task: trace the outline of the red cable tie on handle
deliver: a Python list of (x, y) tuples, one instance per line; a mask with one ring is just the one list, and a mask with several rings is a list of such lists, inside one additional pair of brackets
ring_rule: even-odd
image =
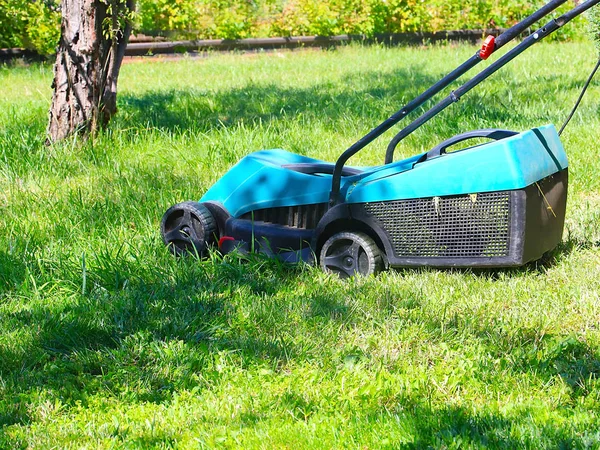
[(495, 37), (491, 35), (489, 35), (485, 40), (479, 53), (479, 55), (483, 60), (487, 60), (491, 54), (495, 51)]

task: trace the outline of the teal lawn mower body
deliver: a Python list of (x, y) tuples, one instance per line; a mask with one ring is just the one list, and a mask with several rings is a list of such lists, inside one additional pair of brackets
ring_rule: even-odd
[(333, 165), (322, 161), (279, 150), (260, 151), (247, 156), (225, 174), (199, 201), (219, 216), (218, 209), (228, 217), (221, 226), (227, 239), (221, 241), (221, 250), (228, 251), (239, 248), (249, 251), (251, 242), (256, 250), (291, 261), (311, 261), (329, 238), (340, 232), (359, 232), (369, 237), (385, 257), (381, 264), (395, 266), (412, 266), (493, 267), (521, 265), (552, 249), (561, 240), (566, 204), (568, 161), (554, 126), (549, 125), (485, 144), (426, 159), (424, 154), (391, 164), (367, 168), (349, 168), (342, 178), (343, 201), (330, 209), (329, 204)]
[[(226, 173), (196, 202), (185, 202), (171, 207), (163, 217), (161, 228), (164, 241), (177, 254), (193, 251), (203, 256), (210, 245), (218, 246), (221, 252), (259, 252), (290, 262), (317, 262), (324, 270), (344, 277), (372, 274), (385, 267), (499, 267), (518, 266), (539, 258), (561, 242), (565, 216), (568, 180), (568, 161), (556, 129), (549, 125), (522, 132), (492, 129), (470, 131), (448, 139), (428, 152), (395, 162), (392, 155), (398, 142), (536, 42), (600, 1), (589, 0), (539, 30), (405, 128), (391, 140), (384, 165), (362, 168), (345, 166), (348, 159), (450, 83), (564, 1), (550, 2), (537, 12), (496, 39), (488, 38), (476, 55), (403, 108), (343, 153), (335, 164), (277, 149), (259, 151), (246, 156)], [(472, 138), (487, 138), (491, 142), (447, 152), (458, 144)]]
[[(343, 178), (342, 186), (343, 204), (356, 204), (449, 196), (522, 189), (567, 168), (567, 157), (554, 125), (547, 125), (483, 145), (464, 149), (419, 162), (426, 154), (419, 155), (391, 164), (367, 168), (352, 168)], [(333, 164), (278, 149), (260, 151), (248, 155), (233, 167), (205, 193), (200, 202), (218, 202), (234, 217), (240, 217), (252, 211), (280, 207), (291, 207), (302, 205), (328, 203), (331, 189), (332, 176), (327, 170)]]

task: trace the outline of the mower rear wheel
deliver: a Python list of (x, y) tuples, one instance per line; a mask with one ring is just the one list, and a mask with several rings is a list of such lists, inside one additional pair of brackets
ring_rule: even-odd
[(216, 241), (217, 225), (213, 216), (206, 206), (194, 201), (187, 201), (175, 205), (168, 209), (163, 216), (161, 223), (161, 232), (164, 243), (168, 246), (173, 253), (178, 256), (186, 254), (196, 254), (201, 257), (205, 255), (209, 246), (214, 245)]
[(324, 272), (337, 274), (341, 278), (349, 278), (358, 275), (363, 276), (367, 276), (375, 274), (383, 269), (383, 261), (382, 252), (372, 238), (365, 233), (348, 231), (335, 234), (328, 239), (323, 246), (320, 253), (320, 266)]

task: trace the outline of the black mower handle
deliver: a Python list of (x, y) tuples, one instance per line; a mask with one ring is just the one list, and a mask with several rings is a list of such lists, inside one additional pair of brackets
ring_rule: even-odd
[(486, 138), (494, 140), (500, 140), (517, 135), (519, 132), (501, 129), (480, 129), (478, 130), (474, 130), (456, 135), (444, 141), (425, 154), (418, 162), (423, 162), (426, 160), (440, 156), (445, 153), (448, 148), (458, 143), (475, 138)]
[[(327, 174), (332, 175), (335, 168), (334, 164), (330, 163), (296, 163), (290, 164), (282, 165), (282, 167), (296, 172), (313, 175), (314, 174)], [(351, 176), (360, 174), (362, 171), (354, 168), (348, 167), (344, 167), (342, 170), (342, 176)]]
[[(334, 169), (330, 194), (330, 207), (343, 201), (340, 195), (342, 171), (348, 159), (357, 153), (370, 143), (453, 82), (460, 78), (464, 74), (491, 54), (526, 30), (532, 25), (566, 2), (568, 0), (551, 0), (533, 14), (503, 33), (495, 40), (486, 40), (484, 46), (465, 62), (435, 84), (362, 138), (345, 151), (338, 159)], [(386, 153), (385, 164), (392, 163), (395, 148), (400, 141), (452, 104), (459, 101), (461, 97), (531, 46), (595, 5), (599, 4), (600, 0), (587, 0), (580, 3), (576, 7), (554, 20), (550, 21), (477, 75), (399, 132), (389, 144)]]
[[(340, 194), (342, 171), (346, 161), (407, 116), (478, 64), (489, 57), (491, 53), (496, 51), (525, 31), (531, 26), (566, 2), (568, 0), (551, 0), (538, 10), (500, 35), (494, 40), (487, 40), (481, 50), (477, 50), (473, 56), (395, 113), (346, 150), (337, 160), (332, 179), (332, 188), (330, 194), (330, 204), (333, 206), (341, 201)], [(385, 162), (387, 164), (392, 162), (394, 149), (397, 143), (388, 146)], [(417, 128), (423, 123), (419, 123), (413, 129)]]
[(390, 164), (393, 160), (394, 151), (399, 142), (452, 104), (458, 102), (460, 98), (484, 81), (529, 48), (589, 9), (600, 3), (600, 0), (587, 0), (556, 19), (552, 20), (532, 34), (523, 40), (493, 63), (480, 72), (470, 80), (452, 92), (445, 98), (399, 132), (390, 142), (386, 151), (386, 155), (385, 164)]

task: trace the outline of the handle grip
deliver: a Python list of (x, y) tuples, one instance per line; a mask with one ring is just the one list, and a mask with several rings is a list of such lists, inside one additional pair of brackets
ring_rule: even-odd
[(520, 134), (514, 131), (499, 129), (479, 129), (459, 134), (444, 141), (425, 154), (419, 162), (422, 162), (426, 160), (440, 156), (445, 153), (448, 148), (460, 142), (475, 138), (486, 138), (496, 140), (500, 140)]

